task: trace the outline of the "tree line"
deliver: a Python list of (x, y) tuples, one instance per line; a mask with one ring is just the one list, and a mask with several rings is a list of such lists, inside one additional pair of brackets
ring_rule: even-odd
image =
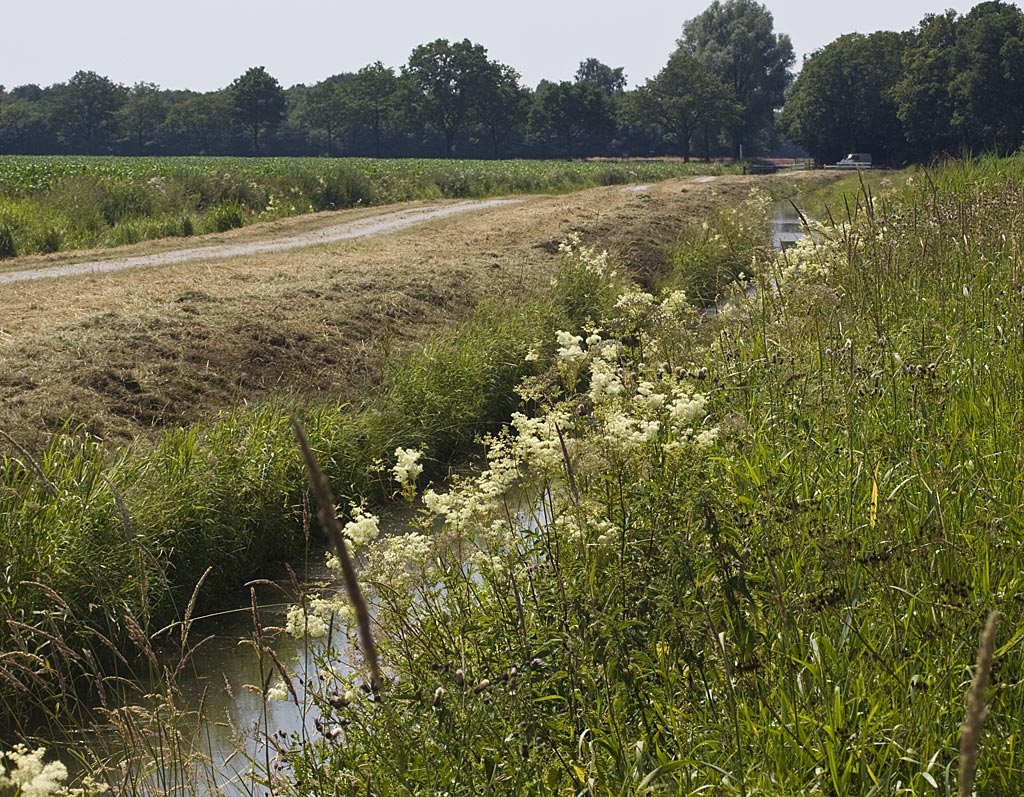
[(658, 74), (628, 91), (624, 71), (591, 57), (581, 62), (573, 81), (543, 81), (534, 88), (524, 87), (515, 68), (491, 59), (481, 44), (441, 39), (418, 46), (398, 70), (378, 62), (315, 83), (284, 88), (264, 67), (253, 67), (221, 90), (206, 93), (166, 90), (148, 82), (126, 87), (94, 72), (79, 71), (66, 82), (44, 88), (31, 84), (0, 91), (0, 154), (302, 155), (483, 158), (677, 155), (683, 158), (808, 152), (821, 163), (855, 150), (874, 152), (877, 162), (897, 163), (968, 152), (1017, 150), (1024, 139), (1024, 12), (1001, 0), (981, 3), (962, 17), (952, 11), (926, 16), (913, 31), (844, 35), (810, 56), (794, 80), (794, 52), (789, 36), (775, 32), (772, 14), (756, 0), (715, 0), (703, 13), (685, 23), (676, 48)]
[[(775, 145), (772, 109), (781, 104), (794, 58), (789, 37), (774, 34), (772, 15), (754, 0), (724, 0), (684, 25), (678, 48), (663, 71), (634, 91), (627, 91), (624, 71), (592, 58), (583, 60), (572, 81), (543, 81), (534, 88), (524, 87), (515, 68), (491, 59), (481, 44), (441, 39), (416, 47), (398, 70), (376, 61), (357, 71), (335, 75), (313, 85), (284, 88), (264, 67), (253, 67), (221, 90), (206, 93), (166, 90), (145, 81), (126, 87), (92, 71), (79, 71), (67, 81), (47, 87), (24, 85), (0, 93), (0, 153), (274, 155), (327, 155), (485, 157), (549, 157), (726, 154), (744, 145), (749, 153)], [(758, 57), (741, 64), (729, 54), (752, 42)]]
[(876, 159), (886, 163), (925, 162), (941, 156), (989, 152), (1007, 154), (1017, 151), (1024, 142), (1024, 13), (1014, 5), (994, 0), (978, 4), (962, 17), (953, 11), (927, 15), (913, 31), (844, 35), (810, 56), (790, 89), (780, 117), (780, 130), (822, 162), (834, 161), (848, 151), (872, 151)]

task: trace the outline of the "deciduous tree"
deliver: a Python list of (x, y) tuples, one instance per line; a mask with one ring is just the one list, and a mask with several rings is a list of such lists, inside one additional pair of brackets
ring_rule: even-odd
[(443, 38), (430, 43), (418, 46), (411, 54), (405, 72), (418, 96), (421, 112), (427, 122), (440, 132), (445, 140), (446, 157), (451, 158), (454, 153), (456, 137), (474, 120), (474, 112), (484, 95), (486, 87), (493, 76), (485, 47), (466, 40), (452, 44)]
[(795, 61), (792, 43), (786, 34), (775, 34), (773, 16), (765, 6), (752, 0), (715, 0), (702, 14), (685, 23), (679, 45), (696, 55), (731, 89), (742, 110), (727, 129), (734, 151), (738, 156), (741, 145), (750, 149), (766, 136), (773, 126), (775, 109), (783, 105), (786, 89), (792, 78), (790, 68)]
[(580, 63), (575, 76), (575, 82), (591, 82), (610, 96), (615, 95), (620, 95), (625, 91), (626, 83), (626, 77), (623, 67), (612, 68), (596, 58), (588, 58)]
[(128, 92), (126, 99), (118, 113), (119, 120), (123, 129), (134, 142), (136, 153), (140, 155), (144, 153), (146, 145), (150, 143), (167, 116), (167, 105), (157, 84), (139, 82), (135, 84)]
[(626, 117), (637, 127), (654, 127), (676, 144), (685, 162), (690, 162), (692, 140), (699, 127), (719, 126), (735, 120), (740, 109), (729, 88), (696, 56), (684, 48), (678, 48), (658, 75), (627, 96)]
[(328, 78), (306, 90), (296, 112), (299, 122), (309, 130), (323, 132), (327, 140), (327, 155), (333, 157), (335, 137), (352, 119), (346, 91), (341, 80), (334, 78)]
[(396, 126), (401, 114), (400, 89), (399, 80), (394, 70), (377, 61), (362, 68), (345, 83), (346, 99), (351, 122), (361, 125), (372, 131), (376, 158), (382, 156), (382, 142), (384, 133)]
[(513, 131), (522, 127), (528, 119), (531, 100), (531, 93), (519, 83), (519, 73), (511, 67), (497, 62), (491, 62), (490, 67), (492, 73), (489, 81), (484, 84), (482, 94), (477, 109), (477, 115), (481, 124), (486, 128), (491, 139), (494, 157), (499, 159), (501, 146)]
[(614, 133), (616, 126), (609, 98), (600, 88), (589, 82), (572, 83), (564, 81), (559, 83), (543, 83), (538, 89), (531, 114), (531, 128), (539, 137), (553, 140), (566, 157), (574, 157), (581, 142), (588, 140), (593, 145), (604, 145)]
[(91, 71), (78, 71), (67, 83), (54, 87), (51, 111), (54, 125), (69, 148), (89, 154), (95, 154), (114, 127), (115, 115), (125, 100), (126, 90), (106, 77)]
[(254, 155), (261, 155), (260, 134), (277, 126), (284, 119), (286, 104), (285, 93), (276, 78), (267, 73), (263, 66), (249, 68), (247, 72), (232, 82), (227, 91), (232, 103), (235, 119), (242, 125), (249, 135)]
[(903, 127), (898, 117), (894, 89), (902, 77), (902, 57), (911, 39), (910, 34), (882, 31), (869, 35), (847, 34), (832, 42), (809, 57), (792, 87), (780, 118), (780, 126), (787, 136), (807, 149), (819, 163), (835, 161), (850, 151), (870, 151), (878, 162), (892, 162), (901, 160), (907, 148)]

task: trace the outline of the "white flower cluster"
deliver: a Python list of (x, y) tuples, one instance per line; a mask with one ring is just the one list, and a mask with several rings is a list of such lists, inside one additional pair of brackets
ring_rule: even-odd
[(583, 337), (564, 331), (556, 331), (556, 339), (559, 347), (557, 351), (557, 355), (560, 361), (570, 365), (575, 364), (583, 360), (585, 355), (581, 345), (583, 342)]
[(780, 283), (815, 283), (824, 281), (831, 272), (830, 260), (832, 254), (829, 247), (816, 240), (814, 235), (805, 235), (794, 246), (787, 248), (781, 256)]
[(395, 449), (396, 462), (392, 470), (395, 479), (403, 488), (409, 486), (414, 488), (417, 479), (424, 469), (419, 461), (423, 453), (415, 449), (406, 449), (399, 447)]
[(416, 582), (416, 576), (429, 570), (430, 560), (434, 550), (434, 545), (431, 537), (419, 532), (411, 532), (405, 534), (388, 537), (375, 548), (368, 567), (369, 574), (373, 581), (387, 585), (393, 590), (407, 589)]
[(357, 506), (353, 511), (353, 518), (343, 527), (343, 532), (350, 550), (362, 548), (369, 544), (379, 536), (379, 524), (378, 517)]
[(559, 252), (585, 268), (595, 276), (601, 277), (606, 276), (608, 268), (608, 255), (607, 251), (598, 252), (595, 248), (583, 246), (581, 234), (574, 231), (559, 246)]
[(287, 612), (285, 629), (292, 637), (316, 639), (326, 637), (332, 617), (338, 618), (336, 624), (345, 624), (351, 617), (351, 609), (342, 595), (338, 594), (331, 598), (317, 597), (310, 600), (308, 608), (298, 605), (290, 606)]
[(96, 782), (92, 777), (86, 777), (80, 788), (69, 788), (65, 785), (68, 775), (65, 765), (58, 760), (44, 762), (46, 748), (41, 747), (31, 750), (23, 744), (17, 744), (8, 752), (0, 755), (0, 794), (12, 793), (16, 797), (87, 797), (104, 793), (109, 791), (109, 785)]

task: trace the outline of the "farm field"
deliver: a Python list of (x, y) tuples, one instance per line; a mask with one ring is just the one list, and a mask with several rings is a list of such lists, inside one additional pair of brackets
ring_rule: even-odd
[[(260, 560), (302, 552), (303, 474), (287, 417), (300, 416), (339, 500), (375, 612), (372, 629), (385, 680), (375, 694), (367, 644), (354, 648), (353, 606), (331, 594), (294, 594), (289, 630), (309, 639), (334, 629), (317, 676), (276, 668), (259, 688), (265, 700), (286, 699), (300, 677), (319, 686), (314, 734), (268, 737), (268, 762), (253, 761), (261, 785), (278, 794), (332, 793), (583, 794), (1016, 794), (1024, 773), (1017, 751), (1023, 727), (1020, 427), (1024, 310), (1019, 289), (1024, 172), (1020, 159), (992, 159), (910, 174), (876, 175), (830, 187), (831, 175), (669, 180), (635, 192), (612, 186), (483, 210), (375, 239), (251, 257), (2, 287), (6, 441), (3, 550), (8, 673), (45, 693), (49, 682), (83, 677), (96, 663), (76, 650), (102, 651), (128, 612), (141, 627), (121, 631), (123, 646), (161, 644), (158, 617), (173, 616), (211, 565), (214, 583), (241, 582)], [(797, 247), (775, 254), (767, 242), (773, 200), (798, 194), (819, 224)], [(409, 533), (375, 541), (371, 504), (392, 497), (421, 510)], [(484, 440), (480, 475), (450, 478), (449, 466)], [(58, 432), (78, 406), (87, 425)], [(153, 750), (140, 749), (130, 765), (144, 773)], [(188, 622), (172, 629), (185, 657)], [(71, 710), (39, 698), (54, 716)], [(267, 235), (255, 227), (226, 236)]]
[(426, 159), (381, 160), (377, 159), (148, 157), (4, 156), (0, 158), (0, 260), (18, 255), (131, 244), (146, 240), (225, 231), (262, 221), (358, 206), (380, 205), (419, 199), (470, 198), (522, 193), (559, 193), (587, 187), (652, 181), (680, 175), (721, 173), (725, 166), (654, 161), (442, 161)]

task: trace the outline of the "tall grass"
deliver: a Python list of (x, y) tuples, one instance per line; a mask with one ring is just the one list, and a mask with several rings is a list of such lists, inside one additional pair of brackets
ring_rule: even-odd
[[(322, 739), (278, 741), (291, 769), (269, 778), (273, 789), (295, 794), (315, 782), (327, 793), (822, 794), (1016, 794), (1024, 777), (1018, 752), (1024, 704), (1022, 688), (1021, 404), (1024, 310), (1018, 287), (1024, 176), (1020, 161), (983, 160), (914, 175), (905, 185), (861, 189), (830, 212), (836, 223), (776, 260), (761, 258), (758, 297), (746, 300), (738, 285), (731, 309), (696, 325), (673, 291), (655, 297), (620, 288), (588, 318), (539, 347), (549, 369), (519, 389), (536, 411), (490, 441), (487, 470), (441, 494), (423, 493), (424, 519), (410, 533), (367, 550), (364, 583), (376, 593), (378, 649), (388, 680), (376, 699), (357, 690), (366, 673), (338, 676), (339, 647), (323, 656)], [(974, 734), (960, 763), (960, 731), (969, 690)], [(974, 673), (976, 641), (992, 609), (1006, 618), (998, 633), (991, 623)], [(522, 497), (511, 506), (501, 489), (514, 482)], [(977, 718), (989, 711), (983, 736)]]
[[(318, 693), (316, 735), (286, 738), (264, 729), (277, 764), (263, 767), (264, 787), (277, 794), (819, 794), (1017, 794), (1024, 775), (1018, 753), (1024, 704), (1022, 688), (1021, 404), (1024, 307), (1019, 289), (1024, 169), (1017, 159), (954, 164), (891, 186), (866, 186), (820, 215), (835, 222), (777, 258), (758, 247), (755, 298), (736, 283), (725, 311), (698, 321), (693, 284), (672, 284), (653, 296), (610, 278), (608, 259), (571, 241), (552, 304), (504, 324), (473, 326), (467, 339), (445, 338), (391, 374), (389, 398), (354, 413), (322, 408), (302, 418), (342, 508), (349, 499), (398, 490), (389, 472), (394, 447), (422, 447), (435, 467), (420, 477), (422, 518), (408, 533), (367, 545), (360, 552), (384, 683), (376, 692), (358, 644), (344, 644), (347, 610), (342, 598), (317, 676), (305, 682)], [(279, 467), (299, 479), (298, 458), (277, 413), (270, 445), (229, 430), (215, 448), (180, 442), (150, 464), (119, 463), (156, 506), (207, 505), (241, 511), (264, 496), (257, 490), (241, 498), (209, 487), (209, 473), (249, 473), (238, 489)], [(490, 429), (482, 473), (440, 484), (442, 441)], [(89, 478), (58, 475), (48, 459), (37, 470), (22, 461), (17, 488), (42, 505)], [(483, 424), (464, 428), (451, 417), (466, 405)], [(522, 410), (502, 432), (515, 382)], [(979, 656), (976, 641), (993, 609), (1004, 617), (998, 630), (990, 622)], [(967, 693), (973, 736), (959, 753)], [(155, 527), (174, 527), (174, 512)], [(325, 610), (309, 604), (303, 618)]]
[[(564, 318), (565, 307), (546, 298), (507, 299), (482, 304), (470, 319), (455, 329), (437, 333), (388, 363), (379, 392), (357, 406), (340, 405), (327, 398), (302, 404), (286, 398), (259, 407), (239, 409), (205, 423), (170, 431), (156, 444), (113, 450), (78, 427), (55, 434), (38, 460), (9, 437), (2, 445), (0, 572), (1, 705), (7, 730), (15, 729), (29, 704), (60, 719), (77, 703), (62, 696), (96, 688), (96, 677), (127, 671), (140, 654), (139, 640), (161, 630), (160, 645), (188, 605), (195, 611), (209, 610), (272, 562), (304, 555), (309, 541), (301, 531), (308, 486), (289, 423), (293, 415), (301, 421), (344, 512), (352, 505), (385, 503), (397, 493), (386, 472), (398, 446), (421, 449), (430, 478), (443, 479), (451, 466), (478, 450), (477, 438), (500, 429), (517, 405), (514, 388), (532, 367), (525, 357), (532, 343)], [(189, 602), (198, 582), (209, 571), (203, 589)]]

